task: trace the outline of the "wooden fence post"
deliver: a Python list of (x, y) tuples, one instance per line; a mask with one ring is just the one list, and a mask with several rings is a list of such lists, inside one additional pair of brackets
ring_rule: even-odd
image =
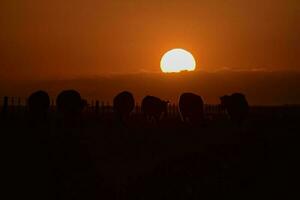
[(8, 106), (9, 108), (8, 103), (8, 97), (6, 96), (5, 95), (2, 109), (2, 114), (4, 118), (6, 118), (8, 114)]
[(101, 103), (101, 111), (103, 115), (105, 112), (105, 105), (103, 101)]
[(11, 97), (11, 106), (14, 106), (14, 97)]
[(18, 105), (20, 108), (21, 104), (21, 97), (18, 97)]
[(171, 107), (171, 117), (175, 116), (175, 104), (172, 104)]
[(20, 113), (21, 111), (21, 107), (22, 109), (21, 104), (21, 97), (18, 97), (17, 102), (17, 112)]
[(94, 100), (92, 100), (90, 106), (91, 110), (93, 111), (95, 107)]
[(111, 112), (110, 105), (110, 104), (107, 100), (106, 105), (106, 112), (109, 113)]
[(14, 97), (11, 97), (11, 101), (10, 112), (13, 113), (15, 112), (15, 101)]
[(95, 109), (95, 113), (98, 114), (99, 114), (100, 107), (99, 104), (99, 100), (96, 100)]
[(139, 105), (137, 103), (135, 106), (135, 113), (138, 114), (139, 114)]

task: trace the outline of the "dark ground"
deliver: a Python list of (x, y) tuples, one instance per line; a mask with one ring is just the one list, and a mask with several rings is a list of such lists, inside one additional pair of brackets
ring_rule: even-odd
[(212, 116), (204, 124), (193, 126), (182, 123), (178, 117), (166, 117), (157, 125), (146, 122), (140, 115), (134, 115), (123, 124), (113, 120), (110, 115), (103, 115), (85, 114), (80, 118), (75, 118), (68, 120), (63, 120), (53, 112), (45, 119), (32, 119), (26, 114), (9, 116), (1, 119), (1, 131), (4, 172), (4, 182), (7, 187), (6, 192), (11, 199), (21, 198), (38, 199), (195, 199), (221, 197), (251, 198), (262, 197), (266, 198), (280, 196), (287, 198), (297, 192), (299, 182), (296, 176), (299, 153), (299, 141), (297, 136), (300, 132), (300, 110), (292, 110), (275, 114), (271, 112), (252, 114), (242, 127), (237, 127), (224, 116)]

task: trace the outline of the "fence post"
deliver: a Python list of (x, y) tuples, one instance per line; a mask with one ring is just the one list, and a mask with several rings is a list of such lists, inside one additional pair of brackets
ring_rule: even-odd
[(95, 107), (94, 100), (92, 100), (91, 103), (92, 104), (88, 107), (90, 107), (89, 110), (90, 111), (94, 111)]
[(18, 97), (18, 104), (19, 108), (21, 105), (21, 99), (22, 98)]
[(167, 110), (165, 114), (167, 116), (169, 116), (172, 111), (172, 105), (170, 104), (167, 105)]
[(139, 112), (139, 106), (140, 105), (136, 104), (135, 109), (135, 113), (138, 114)]
[(21, 97), (18, 97), (17, 102), (17, 112), (20, 113), (21, 111)]
[(99, 114), (99, 102), (100, 101), (96, 100), (95, 109), (95, 113), (98, 114)]
[(55, 105), (54, 100), (55, 99), (51, 98), (50, 111), (50, 112), (54, 112), (55, 110)]
[(15, 99), (14, 98), (16, 97), (11, 97), (11, 105), (10, 108), (11, 106), (10, 111), (12, 113), (16, 112), (15, 111)]
[(111, 107), (109, 101), (107, 101), (106, 106), (107, 112), (110, 113), (111, 113), (112, 109), (111, 111)]
[(8, 97), (6, 96), (5, 95), (3, 104), (2, 113), (3, 117), (6, 118), (8, 113)]
[(101, 111), (103, 115), (105, 112), (105, 105), (103, 101), (101, 103), (101, 109), (103, 111)]

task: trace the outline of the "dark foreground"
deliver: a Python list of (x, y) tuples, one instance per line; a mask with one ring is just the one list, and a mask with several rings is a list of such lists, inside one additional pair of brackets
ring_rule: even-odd
[(117, 122), (110, 116), (103, 116), (89, 114), (66, 120), (52, 113), (45, 119), (33, 119), (25, 114), (21, 116), (11, 116), (5, 119), (1, 119), (1, 133), (5, 156), (1, 163), (5, 166), (5, 184), (8, 188), (7, 193), (11, 199), (21, 198), (38, 199), (165, 199), (205, 199), (217, 197), (226, 197), (247, 198), (276, 196), (281, 195), (285, 197), (292, 195), (298, 189), (296, 176), (299, 153), (299, 141), (295, 136), (300, 133), (299, 112), (291, 114), (277, 115), (270, 113), (250, 116), (241, 128), (236, 126), (223, 116), (215, 116), (208, 119), (202, 125), (191, 125), (183, 124), (178, 117), (167, 117), (158, 124), (152, 124), (144, 120), (142, 116), (134, 115), (124, 123)]

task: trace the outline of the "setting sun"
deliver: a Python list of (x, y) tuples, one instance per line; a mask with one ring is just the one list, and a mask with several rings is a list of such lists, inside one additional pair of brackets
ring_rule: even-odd
[(164, 54), (161, 60), (161, 68), (162, 72), (167, 73), (175, 72), (188, 71), (194, 71), (196, 67), (196, 62), (192, 54), (189, 52), (183, 49), (174, 49), (169, 51)]

